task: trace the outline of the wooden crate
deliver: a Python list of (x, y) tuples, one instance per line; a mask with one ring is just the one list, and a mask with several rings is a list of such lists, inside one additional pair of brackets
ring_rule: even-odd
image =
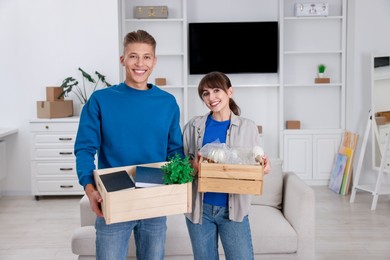
[(200, 158), (198, 173), (199, 177), (198, 182), (198, 192), (219, 192), (235, 194), (249, 194), (262, 195), (262, 186), (263, 182), (264, 168), (262, 164), (256, 165), (245, 165), (229, 164), (209, 163), (204, 158)]
[[(100, 176), (106, 174), (122, 170), (124, 170), (135, 177), (136, 165), (132, 166), (102, 169), (94, 171), (94, 176), (97, 188), (103, 200), (102, 205), (102, 209), (106, 224), (110, 224), (115, 223), (133, 220), (143, 219), (191, 212), (192, 183), (182, 184), (166, 185), (144, 188), (128, 189), (108, 193), (101, 180)], [(143, 166), (156, 167), (160, 167), (167, 162), (160, 162), (162, 163), (140, 164)]]

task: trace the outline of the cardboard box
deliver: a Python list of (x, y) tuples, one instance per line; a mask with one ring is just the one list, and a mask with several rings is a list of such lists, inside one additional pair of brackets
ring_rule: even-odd
[[(117, 171), (124, 170), (129, 174), (136, 176), (136, 165), (130, 166), (94, 170), (94, 177), (97, 188), (103, 199), (102, 205), (102, 209), (106, 224), (110, 224), (127, 221), (179, 214), (190, 213), (192, 209), (192, 183), (182, 184), (166, 185), (142, 188), (130, 189), (111, 192), (107, 192), (99, 176)], [(167, 162), (159, 162), (161, 163), (141, 164), (141, 166), (160, 167)]]
[(198, 184), (198, 192), (219, 192), (235, 194), (250, 194), (261, 195), (262, 192), (264, 169), (263, 165), (248, 165), (228, 164), (212, 163), (208, 162), (203, 158), (201, 157), (199, 162), (198, 177), (199, 175)]
[(290, 120), (286, 121), (286, 129), (300, 129), (300, 121), (296, 120)]
[(330, 83), (330, 78), (315, 78), (315, 83), (319, 84)]
[(61, 98), (57, 98), (62, 94), (63, 91), (63, 88), (59, 87), (46, 87), (46, 101), (60, 101), (64, 100), (64, 96), (62, 96)]
[(163, 86), (167, 84), (166, 79), (167, 78), (156, 78), (155, 80), (155, 84), (159, 86)]
[(58, 118), (69, 117), (73, 116), (73, 101), (71, 100), (65, 100), (63, 101), (37, 101), (37, 117), (40, 118)]

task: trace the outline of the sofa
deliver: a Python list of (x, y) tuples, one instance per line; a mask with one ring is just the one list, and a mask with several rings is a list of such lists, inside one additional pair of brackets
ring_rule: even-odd
[[(249, 216), (255, 259), (290, 259), (311, 260), (315, 258), (315, 195), (313, 189), (306, 184), (295, 174), (291, 172), (282, 172), (282, 160), (271, 160), (272, 171), (263, 178), (263, 194), (259, 196), (253, 196), (251, 208)], [(95, 259), (95, 230), (94, 226), (96, 215), (90, 210), (89, 199), (85, 196), (80, 199), (80, 214), (81, 226), (74, 231), (71, 243), (73, 253), (78, 256), (78, 260), (90, 260)], [(165, 259), (178, 259), (182, 260), (193, 259), (190, 241), (185, 222), (185, 216), (181, 215), (172, 215), (167, 217), (167, 232), (165, 248)], [(130, 241), (128, 259), (135, 259), (135, 245), (133, 235)], [(219, 243), (220, 258), (224, 259), (221, 243)]]

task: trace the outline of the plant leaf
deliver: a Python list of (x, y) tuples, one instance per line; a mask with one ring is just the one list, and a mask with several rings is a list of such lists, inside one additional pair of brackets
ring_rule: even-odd
[(90, 74), (89, 74), (80, 68), (77, 69), (80, 71), (81, 71), (83, 77), (87, 79), (89, 82), (95, 83), (95, 81)]

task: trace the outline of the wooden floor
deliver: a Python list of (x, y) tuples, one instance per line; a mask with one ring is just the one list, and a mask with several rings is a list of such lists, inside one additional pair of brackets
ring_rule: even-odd
[[(325, 187), (313, 187), (316, 194), (316, 259), (321, 260), (354, 259), (352, 260), (390, 259), (390, 201), (388, 196), (380, 196), (376, 211), (370, 211), (372, 197), (369, 193), (361, 192), (357, 194), (355, 203), (349, 204), (349, 196), (341, 196), (334, 193)], [(38, 202), (32, 197), (0, 197), (0, 260), (19, 260), (23, 259), (34, 260), (73, 260), (78, 259), (71, 252), (70, 243), (73, 230), (79, 226), (79, 211), (78, 202), (80, 197), (44, 197)]]

